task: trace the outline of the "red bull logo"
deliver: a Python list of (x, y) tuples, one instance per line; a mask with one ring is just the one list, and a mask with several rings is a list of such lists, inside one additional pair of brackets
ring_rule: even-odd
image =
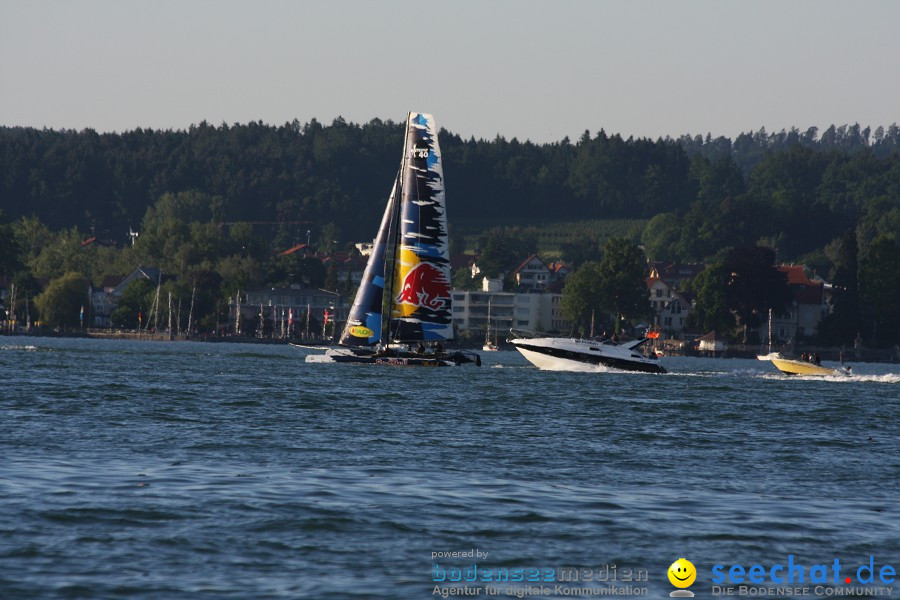
[(440, 310), (449, 305), (450, 299), (450, 285), (443, 271), (427, 263), (420, 263), (410, 270), (404, 278), (396, 299), (398, 304), (408, 304), (427, 308), (433, 310)]

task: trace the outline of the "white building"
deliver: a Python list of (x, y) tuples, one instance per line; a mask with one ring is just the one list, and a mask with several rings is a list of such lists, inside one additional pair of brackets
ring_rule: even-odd
[(570, 323), (562, 318), (560, 308), (561, 294), (549, 293), (511, 293), (499, 291), (453, 291), (453, 323), (458, 333), (486, 331), (489, 311), (490, 315), (491, 328), (503, 332), (513, 328), (534, 331), (569, 331)]
[(692, 308), (690, 301), (674, 287), (659, 277), (654, 269), (645, 281), (649, 291), (650, 303), (656, 315), (653, 325), (671, 333), (678, 333), (683, 331), (687, 317)]
[(162, 282), (172, 279), (170, 275), (161, 275), (158, 269), (139, 266), (130, 274), (126, 276), (112, 276), (106, 277), (98, 288), (91, 286), (90, 291), (92, 305), (93, 327), (108, 327), (112, 325), (110, 317), (125, 289), (134, 281), (140, 279), (146, 280), (155, 286)]
[[(783, 265), (777, 267), (779, 271), (785, 273), (792, 296), (792, 301), (783, 312), (777, 311), (773, 317), (773, 332), (776, 342), (785, 343), (795, 343), (798, 337), (808, 337), (815, 334), (821, 321), (828, 313), (828, 305), (825, 299), (825, 283), (820, 280), (812, 280), (807, 276), (803, 265)], [(763, 324), (760, 333), (761, 339), (767, 339), (767, 324)]]

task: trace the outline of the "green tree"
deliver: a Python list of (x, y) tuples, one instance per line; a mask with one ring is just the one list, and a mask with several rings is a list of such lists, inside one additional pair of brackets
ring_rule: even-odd
[(728, 308), (725, 294), (728, 278), (728, 274), (723, 263), (717, 262), (708, 265), (706, 269), (697, 275), (692, 282), (692, 286), (696, 294), (696, 304), (688, 319), (687, 325), (691, 328), (696, 328), (706, 332), (714, 330), (723, 333), (730, 331), (735, 325), (734, 317)]
[(97, 261), (97, 246), (82, 247), (83, 235), (74, 227), (51, 234), (37, 256), (30, 260), (29, 265), (35, 276), (41, 278), (58, 278), (68, 272), (77, 272), (87, 276), (91, 276)]
[(566, 278), (566, 282), (562, 292), (561, 309), (563, 317), (572, 323), (574, 328), (583, 333), (587, 331), (593, 314), (597, 318), (602, 320), (603, 310), (601, 284), (602, 279), (600, 263), (590, 261), (584, 263)]
[(110, 319), (115, 327), (135, 329), (142, 323), (146, 325), (155, 292), (156, 286), (148, 280), (143, 278), (138, 278), (128, 284), (116, 302), (116, 308), (111, 312)]
[(528, 235), (521, 231), (503, 228), (494, 228), (484, 233), (479, 240), (480, 254), (477, 260), (477, 264), (483, 277), (496, 278), (512, 270), (523, 260), (537, 250), (536, 238)]
[(900, 245), (893, 239), (885, 235), (880, 237), (873, 242), (861, 261), (859, 267), (859, 291), (864, 319), (870, 329), (868, 338), (873, 346), (884, 347), (893, 345), (900, 341)]
[(249, 290), (260, 286), (262, 282), (262, 268), (254, 258), (234, 255), (220, 259), (217, 269), (222, 278), (221, 290), (224, 297), (235, 296), (239, 291), (243, 294)]
[(9, 277), (21, 269), (22, 265), (20, 257), (19, 246), (16, 240), (14, 228), (12, 224), (4, 222), (4, 212), (0, 209), (0, 276)]
[(83, 306), (86, 312), (89, 304), (88, 289), (87, 282), (81, 274), (72, 272), (52, 280), (43, 292), (34, 300), (43, 321), (51, 327), (78, 327), (80, 323), (80, 312)]
[[(148, 207), (143, 219), (140, 235), (135, 245), (138, 261), (157, 266), (165, 272), (183, 275), (188, 268), (200, 260), (213, 258), (212, 254), (217, 246), (218, 232), (209, 228), (213, 212), (219, 200), (206, 194), (195, 192), (184, 192), (176, 194), (168, 193), (162, 195), (153, 206)], [(195, 224), (207, 224), (207, 227), (191, 227)]]
[(744, 331), (744, 344), (748, 341), (748, 330), (759, 325), (770, 308), (781, 313), (792, 298), (787, 283), (787, 276), (775, 267), (775, 252), (769, 248), (753, 246), (736, 248), (728, 252), (724, 265), (728, 277), (725, 292), (726, 305), (737, 314)]
[(823, 319), (818, 328), (818, 336), (827, 343), (851, 346), (855, 338), (861, 331), (859, 308), (858, 277), (858, 254), (857, 237), (854, 231), (848, 231), (842, 236), (832, 241), (825, 249), (826, 256), (832, 262), (832, 267), (828, 274), (828, 278), (832, 283), (832, 311)]
[(652, 260), (673, 261), (677, 258), (677, 246), (681, 236), (681, 225), (680, 220), (676, 214), (671, 212), (658, 214), (649, 221), (641, 235), (641, 242), (646, 250), (647, 254)]
[(324, 285), (324, 289), (332, 291), (337, 291), (339, 287), (339, 280), (338, 276), (339, 268), (336, 261), (332, 260), (328, 264)]
[(596, 238), (579, 236), (560, 243), (560, 251), (562, 259), (570, 266), (574, 268), (588, 261), (599, 261), (601, 257), (601, 252), (600, 245)]
[(475, 290), (479, 289), (479, 279), (471, 277), (471, 270), (467, 267), (463, 267), (455, 270), (452, 276), (452, 287), (456, 290)]
[(647, 267), (646, 257), (641, 249), (631, 241), (620, 238), (612, 238), (607, 241), (603, 248), (603, 257), (599, 264), (599, 277), (600, 301), (606, 310), (613, 313), (617, 316), (615, 328), (618, 333), (622, 318), (630, 319), (644, 317), (650, 314), (652, 310), (646, 285)]
[(53, 236), (47, 226), (42, 223), (38, 217), (32, 215), (29, 217), (23, 217), (17, 220), (13, 225), (13, 233), (20, 251), (21, 262), (29, 264), (40, 254), (46, 244), (52, 240)]

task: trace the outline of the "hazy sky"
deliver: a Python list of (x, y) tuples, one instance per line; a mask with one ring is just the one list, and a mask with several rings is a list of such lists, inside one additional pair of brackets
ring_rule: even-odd
[(0, 0), (0, 125), (121, 131), (141, 127), (183, 129), (204, 119), (213, 124), (259, 121), (272, 124), (315, 118), (328, 124), (337, 116), (361, 123), (376, 117), (401, 121), (409, 110), (434, 113), (438, 124), (462, 135), (491, 138), (498, 134), (541, 142), (577, 137), (586, 129), (649, 137), (709, 132), (732, 136), (742, 131), (837, 124), (887, 125), (900, 120), (900, 1), (820, 0), (737, 1), (533, 0), (358, 1), (100, 0)]

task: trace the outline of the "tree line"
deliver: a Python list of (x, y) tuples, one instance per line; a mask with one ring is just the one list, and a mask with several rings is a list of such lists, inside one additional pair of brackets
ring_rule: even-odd
[[(767, 134), (764, 129), (735, 138), (688, 136), (653, 140), (585, 131), (579, 140), (542, 144), (503, 139), (466, 139), (442, 129), (440, 134), (450, 201), (450, 217), (503, 224), (505, 218), (531, 218), (535, 223), (596, 218), (651, 218), (661, 214), (675, 214), (689, 229), (704, 220), (738, 219), (739, 223), (718, 231), (703, 232), (700, 242), (671, 243), (672, 232), (657, 223), (649, 235), (657, 245), (684, 258), (702, 259), (718, 250), (727, 235), (766, 236), (785, 243), (786, 259), (823, 246), (796, 228), (797, 211), (816, 208), (814, 217), (830, 224), (821, 237), (868, 217), (896, 200), (900, 129), (895, 125), (872, 132), (857, 125), (828, 128), (820, 137), (816, 129)], [(121, 133), (0, 127), (0, 205), (9, 219), (34, 215), (54, 231), (73, 226), (122, 241), (129, 227), (138, 228), (148, 208), (165, 194), (195, 191), (217, 200), (210, 208), (213, 221), (310, 222), (314, 227), (332, 223), (349, 239), (368, 239), (382, 211), (399, 159), (403, 131), (400, 123), (375, 119), (361, 126), (338, 119), (326, 126), (313, 119), (309, 123), (212, 125), (203, 122), (184, 131), (137, 129)], [(779, 209), (780, 225), (754, 228), (744, 214), (767, 208)], [(275, 235), (283, 243), (298, 235), (298, 227), (284, 225)]]
[[(376, 119), (361, 126), (338, 119), (331, 124), (293, 122), (278, 126), (255, 123), (213, 126), (204, 122), (181, 131), (134, 130), (119, 134), (0, 126), (0, 277), (51, 279), (73, 272), (96, 281), (104, 275), (128, 273), (139, 264), (157, 267), (186, 281), (206, 281), (211, 287), (210, 308), (246, 286), (275, 284), (297, 278), (324, 284), (324, 268), (276, 253), (303, 240), (326, 252), (371, 237), (383, 209), (402, 146), (402, 124)], [(745, 133), (735, 139), (692, 136), (652, 140), (586, 132), (578, 139), (540, 145), (501, 137), (489, 140), (466, 139), (442, 129), (440, 133), (448, 190), (451, 237), (455, 218), (488, 229), (514, 219), (518, 224), (603, 219), (644, 219), (650, 221), (633, 238), (653, 260), (723, 263), (730, 248), (758, 246), (774, 249), (778, 262), (802, 262), (835, 283), (843, 317), (824, 329), (839, 337), (856, 328), (881, 331), (881, 340), (897, 338), (883, 331), (894, 326), (890, 280), (876, 281), (889, 267), (900, 224), (900, 131), (896, 125), (873, 130), (854, 125), (819, 130)], [(535, 250), (527, 225), (515, 236), (493, 229), (479, 241), (490, 271), (501, 271), (509, 253)], [(602, 259), (602, 239), (576, 230), (561, 242), (562, 257), (573, 265)], [(80, 246), (91, 232), (99, 239), (114, 238), (118, 247)], [(141, 233), (134, 247), (124, 243), (129, 227)], [(887, 288), (887, 299), (880, 302), (870, 290)]]

